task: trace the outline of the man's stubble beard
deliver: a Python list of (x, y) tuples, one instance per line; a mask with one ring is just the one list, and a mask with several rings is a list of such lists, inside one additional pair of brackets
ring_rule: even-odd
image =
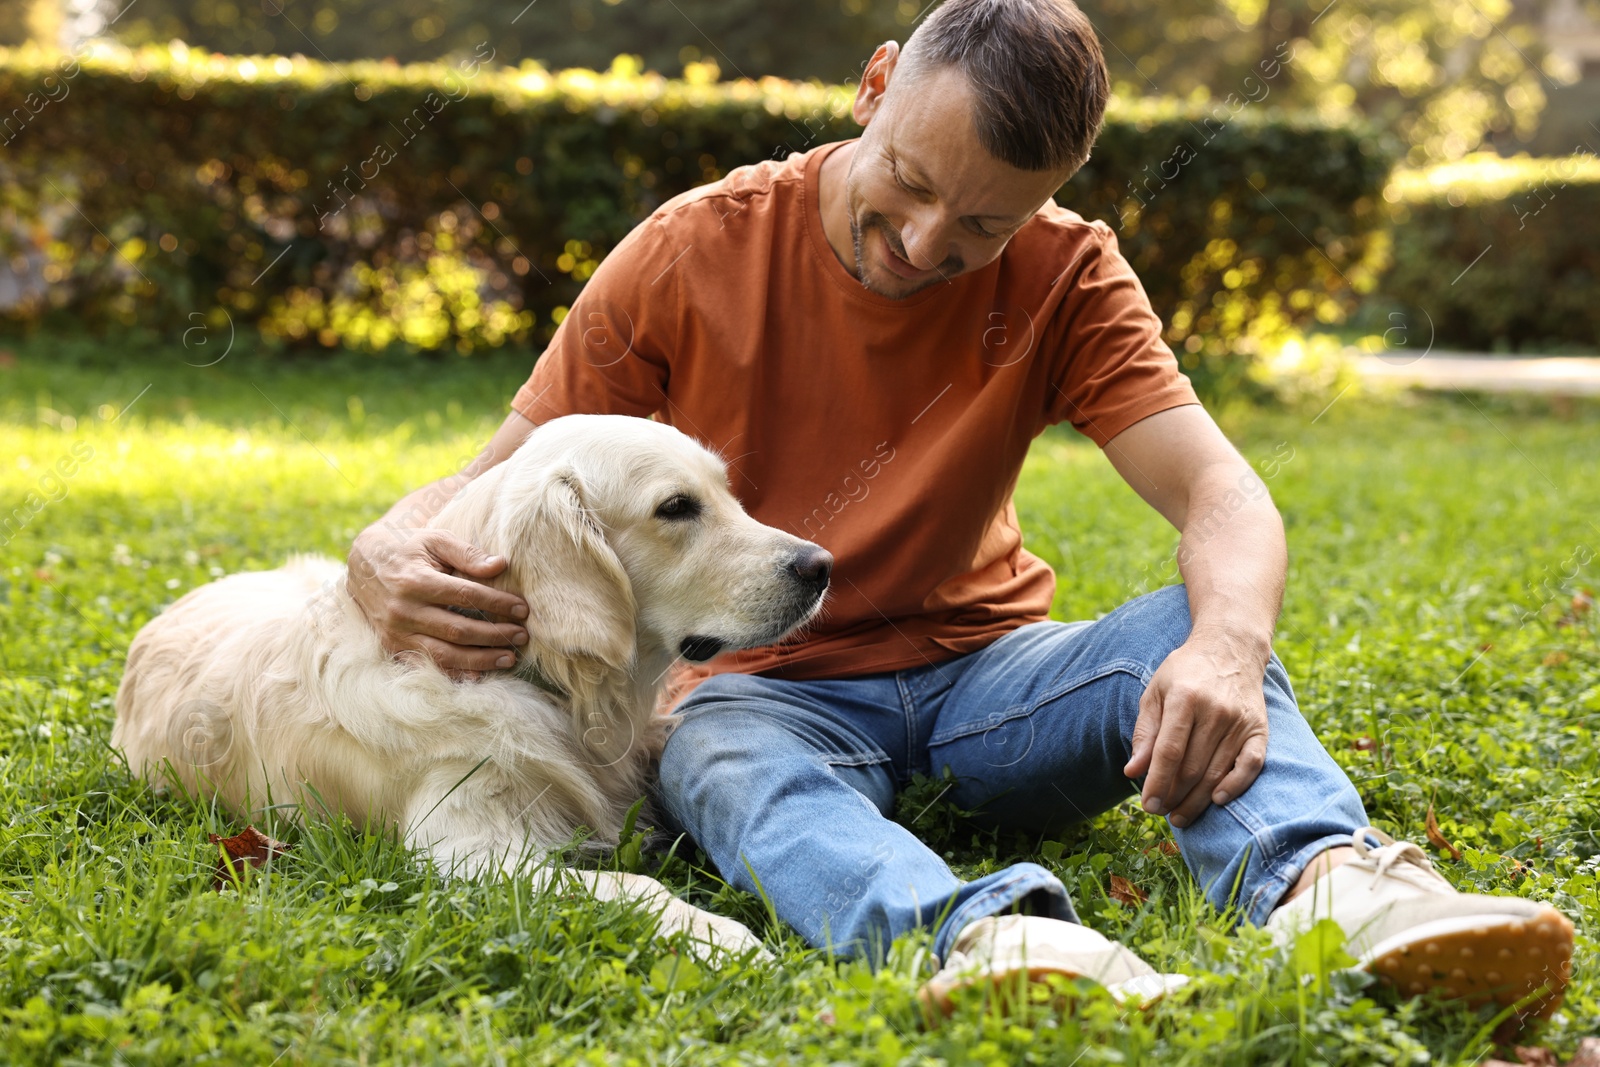
[[(891, 238), (891, 228), (886, 218), (876, 211), (867, 211), (865, 223), (859, 222), (852, 210), (849, 219), (856, 265), (856, 278), (868, 292), (890, 299), (901, 300), (906, 299), (936, 283), (948, 281), (961, 272), (962, 266), (959, 262), (942, 264), (933, 277), (904, 292), (887, 292), (873, 284), (868, 277), (865, 236), (869, 229), (876, 228), (882, 231), (886, 243), (893, 251), (899, 242)], [(847, 193), (847, 210), (849, 210), (849, 198)]]

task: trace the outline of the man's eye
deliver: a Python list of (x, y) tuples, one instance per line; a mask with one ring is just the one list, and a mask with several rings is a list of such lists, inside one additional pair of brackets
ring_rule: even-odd
[(700, 513), (700, 506), (697, 501), (687, 496), (679, 494), (672, 497), (660, 504), (656, 510), (656, 517), (665, 520), (681, 520), (695, 518)]

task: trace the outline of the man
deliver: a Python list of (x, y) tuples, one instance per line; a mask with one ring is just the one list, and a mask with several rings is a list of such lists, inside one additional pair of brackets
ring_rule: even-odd
[[(754, 517), (819, 542), (835, 555), (834, 591), (826, 616), (796, 640), (690, 667), (674, 682), (678, 726), (661, 760), (662, 804), (737, 887), (761, 890), (811, 944), (877, 955), (894, 935), (927, 925), (944, 968), (922, 995), (935, 1008), (970, 981), (1047, 970), (1099, 980), (1119, 996), (1156, 994), (1171, 986), (1129, 951), (1078, 925), (1064, 885), (1045, 868), (1027, 862), (964, 884), (921, 842), (886, 816), (913, 773), (955, 772), (953, 800), (1005, 824), (1040, 830), (1092, 817), (1137, 788), (1145, 810), (1165, 817), (1209, 900), (1290, 937), (1323, 914), (1338, 919), (1363, 961), (1403, 989), (1553, 1007), (1566, 978), (1573, 927), (1555, 910), (1526, 900), (1456, 894), (1417, 848), (1371, 831), (1357, 793), (1299, 715), (1287, 675), (1270, 648), (1287, 566), (1283, 527), (1264, 485), (1203, 410), (1160, 335), (1161, 325), (1108, 227), (1055, 206), (1050, 196), (1085, 162), (1101, 121), (1109, 85), (1094, 31), (1071, 0), (947, 0), (900, 49), (887, 42), (871, 57), (853, 103), (862, 136), (737, 171), (666, 203), (613, 250), (572, 308), (486, 451), (470, 470), (412, 494), (354, 543), (352, 591), (396, 653), (424, 652), (452, 671), (505, 669), (524, 633), (446, 611), (441, 604), (476, 608), (508, 621), (526, 617), (522, 601), (463, 578), (491, 578), (504, 563), (421, 526), (464, 480), (506, 457), (537, 423), (576, 411), (658, 416), (728, 455), (735, 490)], [(1182, 585), (1139, 597), (1094, 623), (1049, 622), (1053, 572), (1024, 549), (1010, 497), (1031, 439), (1061, 420), (1094, 439), (1126, 481), (1181, 532)]]

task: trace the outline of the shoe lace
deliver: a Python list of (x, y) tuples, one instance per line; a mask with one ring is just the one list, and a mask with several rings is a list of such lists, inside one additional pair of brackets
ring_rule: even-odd
[[(1367, 826), (1352, 834), (1352, 845), (1358, 857), (1363, 860), (1374, 860), (1374, 887), (1385, 875), (1391, 875), (1420, 886), (1433, 886), (1440, 878), (1428, 856), (1419, 846), (1411, 842), (1399, 842), (1375, 827)], [(1366, 840), (1369, 835), (1381, 841), (1380, 847), (1372, 848)], [(1400, 862), (1409, 866), (1395, 869)]]

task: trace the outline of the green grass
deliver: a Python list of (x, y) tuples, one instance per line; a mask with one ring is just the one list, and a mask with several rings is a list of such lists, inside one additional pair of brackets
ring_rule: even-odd
[[(1088, 924), (1127, 941), (1158, 966), (1202, 976), (1187, 992), (1131, 1019), (1093, 995), (1073, 1014), (1000, 1018), (971, 1006), (939, 1030), (923, 1029), (912, 998), (926, 941), (908, 938), (880, 973), (826, 959), (768, 921), (761, 901), (721, 886), (687, 846), (639, 863), (698, 902), (744, 919), (767, 938), (777, 962), (690, 967), (630, 909), (515, 884), (442, 883), (391, 840), (347, 827), (275, 828), (296, 847), (267, 877), (254, 871), (240, 892), (211, 890), (216, 854), (205, 835), (241, 829), (229, 815), (150, 793), (108, 750), (113, 698), (128, 640), (161, 607), (216, 573), (277, 565), (291, 549), (342, 554), (354, 533), (407, 489), (457, 467), (497, 425), (529, 356), (456, 364), (350, 359), (277, 365), (239, 351), (211, 369), (185, 366), (183, 352), (33, 339), (0, 356), (0, 518), (52, 496), (0, 553), (0, 1060), (14, 1062), (217, 1063), (580, 1062), (628, 1064), (809, 1063), (1472, 1063), (1487, 1053), (1491, 1016), (1389, 999), (1342, 976), (1321, 984), (1206, 909), (1178, 860), (1160, 850), (1164, 824), (1125, 805), (1058, 841), (996, 839), (962, 822), (926, 783), (903, 808), (912, 823), (967, 873), (1029, 857), (1060, 873)], [(1324, 414), (1230, 410), (1222, 422), (1261, 467), (1287, 519), (1293, 566), (1278, 642), (1307, 714), (1384, 829), (1420, 841), (1429, 804), (1465, 858), (1439, 864), (1458, 886), (1551, 899), (1579, 923), (1578, 973), (1561, 1014), (1535, 1038), (1565, 1052), (1599, 1027), (1600, 751), (1591, 739), (1600, 704), (1595, 612), (1571, 616), (1574, 592), (1600, 586), (1600, 409), (1462, 399), (1391, 408), (1345, 397)], [(1058, 616), (1088, 618), (1165, 581), (1175, 535), (1122, 484), (1092, 445), (1059, 432), (1038, 441), (1017, 494), (1029, 546), (1059, 569)], [(1109, 876), (1124, 876), (1151, 896), (1135, 909), (1109, 897)], [(59, 484), (45, 473), (63, 456), (79, 462)]]

